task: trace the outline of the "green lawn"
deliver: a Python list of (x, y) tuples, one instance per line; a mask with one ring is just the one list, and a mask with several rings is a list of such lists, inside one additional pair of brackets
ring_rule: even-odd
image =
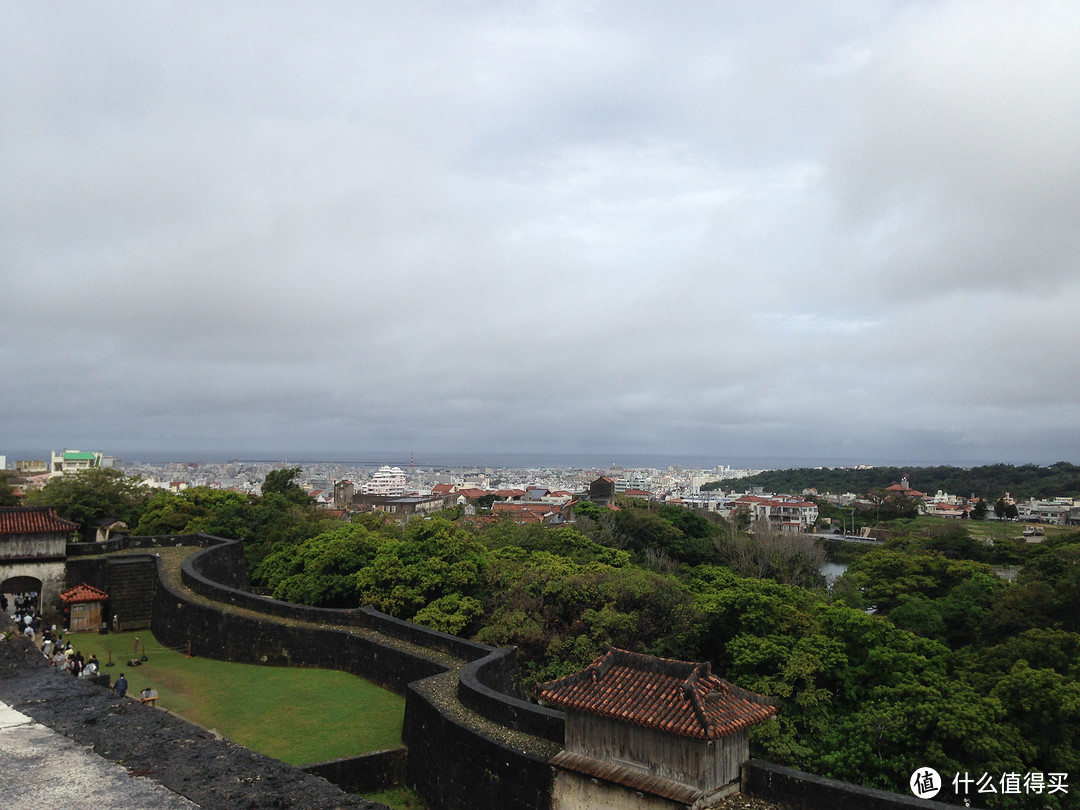
[[(272, 667), (223, 662), (204, 658), (187, 658), (185, 654), (162, 647), (149, 631), (101, 635), (96, 633), (69, 634), (67, 640), (87, 658), (94, 652), (113, 681), (123, 670), (129, 683), (129, 695), (136, 696), (147, 684), (159, 691), (158, 705), (249, 748), (297, 766), (400, 746), (405, 699), (355, 676), (338, 671), (289, 667)], [(145, 645), (146, 662), (137, 667), (128, 666), (137, 636)], [(106, 667), (110, 654), (115, 666)]]

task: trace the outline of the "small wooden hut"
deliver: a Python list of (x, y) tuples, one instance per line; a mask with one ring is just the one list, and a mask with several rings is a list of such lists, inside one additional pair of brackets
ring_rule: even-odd
[[(581, 672), (539, 686), (540, 701), (566, 710), (564, 750), (551, 761), (557, 768), (554, 808), (594, 807), (598, 792), (628, 790), (638, 795), (632, 806), (704, 808), (737, 789), (742, 764), (749, 759), (749, 728), (774, 716), (778, 700), (749, 692), (711, 674), (710, 663), (693, 663), (653, 657), (612, 648)], [(560, 786), (560, 774), (567, 775)]]
[(109, 598), (107, 593), (84, 583), (62, 592), (59, 597), (69, 608), (69, 621), (68, 628), (70, 632), (98, 631), (101, 627), (103, 607), (104, 602)]

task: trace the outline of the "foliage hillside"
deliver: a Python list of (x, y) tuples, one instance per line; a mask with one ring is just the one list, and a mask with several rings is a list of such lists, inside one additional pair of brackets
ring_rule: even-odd
[[(734, 483), (737, 488), (761, 487), (770, 492), (796, 493), (813, 488), (820, 492), (865, 494), (891, 486), (908, 475), (911, 488), (932, 494), (940, 490), (957, 496), (981, 498), (991, 502), (1006, 493), (1019, 500), (1050, 498), (1058, 496), (1080, 497), (1080, 467), (1066, 462), (1059, 462), (1050, 466), (997, 464), (968, 468), (945, 466), (921, 467), (876, 467), (864, 469), (832, 468), (802, 468), (766, 471)], [(702, 490), (726, 488), (733, 485), (729, 480), (706, 483)]]
[[(683, 660), (712, 662), (716, 672), (743, 687), (782, 698), (779, 717), (754, 729), (754, 753), (771, 761), (865, 785), (906, 793), (909, 775), (925, 765), (947, 775), (1080, 773), (1080, 535), (1063, 531), (1036, 545), (1002, 537), (994, 544), (968, 534), (979, 522), (959, 521), (924, 531), (907, 519), (891, 522), (892, 540), (860, 556), (830, 590), (818, 572), (823, 548), (810, 539), (778, 536), (670, 506), (658, 507), (623, 501), (618, 511), (584, 507), (573, 527), (522, 526), (505, 521), (477, 526), (444, 516), (402, 524), (375, 514), (358, 515), (349, 524), (326, 519), (282, 480), (259, 499), (204, 492), (162, 493), (141, 505), (138, 532), (209, 530), (245, 541), (253, 582), (281, 598), (316, 605), (351, 606), (370, 604), (401, 618), (494, 645), (517, 645), (525, 689), (585, 667), (608, 645)], [(1078, 805), (1073, 794), (973, 794), (973, 804), (994, 808), (1064, 808)], [(991, 567), (1002, 562), (1020, 567), (1014, 581), (1003, 579)]]

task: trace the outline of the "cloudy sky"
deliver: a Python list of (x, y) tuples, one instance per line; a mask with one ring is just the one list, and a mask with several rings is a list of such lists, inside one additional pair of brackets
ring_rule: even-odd
[(285, 452), (373, 458), (382, 453), (597, 453), (614, 460), (635, 454), (883, 463), (1080, 462), (1080, 5), (1072, 2), (678, 2), (184, 2), (172, 3), (7, 3), (0, 19), (0, 454), (64, 449), (252, 456)]

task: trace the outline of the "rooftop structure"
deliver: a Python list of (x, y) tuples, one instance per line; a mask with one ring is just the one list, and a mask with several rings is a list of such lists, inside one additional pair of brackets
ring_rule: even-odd
[(103, 456), (102, 452), (86, 452), (74, 450), (66, 450), (59, 454), (51, 453), (50, 477), (56, 477), (81, 471), (101, 466)]
[(663, 659), (612, 648), (581, 672), (539, 686), (540, 700), (566, 710), (564, 750), (552, 762), (564, 772), (563, 789), (570, 792), (580, 789), (581, 777), (603, 780), (622, 789), (646, 792), (681, 806), (705, 807), (736, 785), (742, 764), (749, 758), (749, 728), (774, 716), (777, 710), (776, 700), (746, 691), (712, 674), (710, 664)]

